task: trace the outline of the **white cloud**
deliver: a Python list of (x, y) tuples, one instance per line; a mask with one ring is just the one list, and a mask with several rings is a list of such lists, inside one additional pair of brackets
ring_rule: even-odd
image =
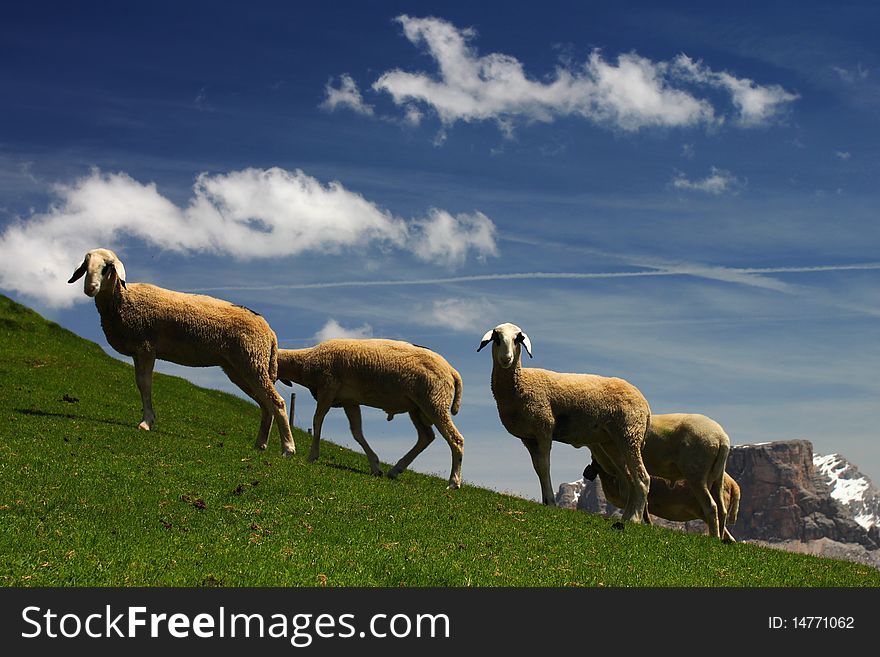
[(318, 342), (334, 338), (351, 338), (355, 339), (368, 338), (372, 337), (373, 333), (372, 326), (366, 323), (359, 327), (353, 328), (345, 328), (334, 319), (330, 318), (325, 324), (313, 337)]
[(700, 180), (692, 181), (687, 178), (683, 173), (679, 173), (673, 180), (671, 184), (677, 189), (702, 192), (714, 195), (719, 195), (725, 193), (734, 192), (742, 186), (742, 183), (728, 171), (714, 167), (712, 167), (710, 173), (707, 177)]
[(850, 159), (851, 157), (851, 153), (849, 152), (841, 151), (837, 151), (835, 154), (837, 158), (838, 158), (845, 161)]
[(350, 75), (346, 74), (339, 75), (339, 86), (334, 88), (332, 79), (325, 85), (325, 99), (319, 106), (332, 112), (340, 107), (349, 109), (361, 114), (371, 116), (375, 113), (372, 106), (365, 103), (359, 90), (356, 83)]
[(778, 115), (786, 105), (799, 98), (797, 94), (790, 93), (778, 85), (762, 86), (747, 78), (738, 78), (726, 72), (714, 72), (699, 61), (695, 61), (682, 53), (673, 62), (672, 71), (687, 80), (723, 89), (730, 93), (732, 102), (739, 112), (737, 120), (741, 126), (752, 127), (766, 124)]
[(429, 322), (421, 322), (441, 326), (447, 326), (458, 331), (465, 331), (478, 330), (484, 323), (489, 307), (485, 301), (467, 300), (456, 298), (448, 298), (434, 301), (431, 310), (426, 316)]
[(461, 265), (471, 251), (481, 258), (496, 252), (494, 223), (482, 213), (453, 217), (443, 210), (431, 209), (427, 219), (406, 222), (335, 181), (326, 185), (301, 171), (249, 169), (222, 174), (199, 174), (189, 203), (183, 208), (161, 195), (154, 184), (142, 184), (124, 173), (106, 174), (96, 170), (68, 185), (55, 186), (56, 200), (45, 213), (36, 213), (9, 226), (0, 237), (0, 287), (30, 295), (52, 306), (66, 306), (85, 298), (77, 288), (64, 283), (87, 250), (98, 247), (118, 248), (124, 238), (134, 238), (157, 248), (179, 252), (205, 252), (228, 255), (241, 259), (293, 256), (306, 252), (331, 253), (372, 245), (409, 250), (422, 261), (451, 266)]
[(496, 227), (490, 219), (482, 213), (452, 215), (444, 210), (434, 208), (429, 211), (427, 218), (414, 222), (413, 250), (416, 256), (425, 261), (442, 263), (449, 267), (456, 267), (464, 263), (469, 252), (474, 251), (479, 259), (497, 255), (496, 236)]
[(549, 122), (560, 116), (580, 116), (591, 121), (630, 131), (652, 126), (668, 127), (718, 124), (721, 120), (710, 102), (673, 85), (684, 81), (728, 89), (738, 113), (740, 126), (754, 126), (766, 121), (777, 113), (783, 105), (797, 98), (777, 85), (761, 86), (747, 79), (739, 79), (727, 73), (717, 73), (683, 55), (672, 62), (654, 62), (635, 53), (621, 54), (614, 62), (605, 60), (599, 50), (594, 50), (583, 65), (575, 65), (570, 61), (561, 61), (552, 75), (541, 81), (528, 77), (520, 60), (498, 52), (480, 56), (472, 44), (477, 34), (472, 28), (461, 29), (439, 18), (418, 18), (402, 15), (397, 18), (407, 39), (415, 46), (424, 48), (437, 64), (437, 76), (422, 72), (414, 73), (396, 69), (384, 73), (373, 85), (374, 90), (389, 93), (396, 104), (405, 107), (410, 118), (416, 104), (426, 105), (436, 112), (445, 127), (460, 121), (494, 120), (508, 137), (513, 129), (513, 120)]
[(584, 90), (590, 95), (585, 99), (590, 103), (578, 112), (590, 118), (605, 120), (627, 130), (635, 130), (649, 126), (681, 126), (715, 122), (714, 110), (707, 101), (695, 98), (687, 92), (671, 88), (666, 80), (667, 64), (655, 63), (634, 53), (619, 56), (617, 67), (605, 62), (595, 50), (591, 55), (586, 69), (595, 87), (588, 85)]

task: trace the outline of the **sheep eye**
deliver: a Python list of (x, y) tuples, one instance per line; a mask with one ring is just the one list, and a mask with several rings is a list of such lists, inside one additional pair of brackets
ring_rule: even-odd
[(108, 263), (107, 265), (106, 263), (102, 269), (101, 274), (102, 277), (106, 275), (107, 272), (111, 265)]
[(500, 335), (497, 333), (493, 333), (492, 339), (493, 341), (496, 345), (500, 345), (501, 339), (500, 340)]

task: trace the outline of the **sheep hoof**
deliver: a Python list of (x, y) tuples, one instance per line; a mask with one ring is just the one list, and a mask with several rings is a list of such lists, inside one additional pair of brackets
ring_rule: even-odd
[(448, 486), (447, 485), (447, 490), (456, 490), (460, 489), (461, 485), (460, 483), (456, 482), (450, 482)]
[(311, 463), (315, 462), (318, 458), (318, 456), (313, 454), (309, 454), (309, 456), (307, 458), (307, 462)]
[(295, 454), (295, 450), (282, 450), (282, 457), (287, 458), (292, 456)]
[(399, 471), (395, 469), (390, 469), (392, 470), (389, 470), (386, 476), (390, 479), (395, 479), (400, 473)]
[(143, 421), (138, 425), (138, 429), (149, 431), (151, 430), (151, 425), (146, 422), (147, 421)]
[(617, 521), (612, 524), (613, 529), (622, 531), (625, 529), (625, 525), (622, 521)]

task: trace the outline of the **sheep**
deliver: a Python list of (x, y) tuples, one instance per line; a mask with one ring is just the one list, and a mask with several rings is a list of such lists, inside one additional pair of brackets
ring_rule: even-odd
[[(726, 524), (727, 509), (722, 494), (725, 469), (730, 447), (729, 437), (717, 422), (701, 414), (672, 413), (651, 416), (642, 451), (643, 461), (650, 475), (673, 482), (684, 479), (689, 485), (691, 494), (700, 508), (699, 518), (706, 522), (711, 536), (721, 538)], [(603, 489), (608, 495), (608, 488), (603, 479)]]
[[(663, 478), (652, 476), (648, 496), (648, 503), (644, 518), (646, 523), (650, 523), (650, 514), (672, 521), (683, 522), (694, 520), (705, 520), (702, 508), (688, 483), (683, 480), (671, 482)], [(727, 521), (723, 530), (723, 542), (728, 543), (737, 542), (726, 526), (735, 524), (737, 517), (741, 492), (738, 483), (725, 471), (723, 479), (723, 497), (724, 505), (727, 510)], [(602, 488), (607, 499), (617, 507), (626, 503), (617, 495), (618, 483), (614, 476), (607, 474), (595, 460), (584, 469), (584, 478), (592, 481), (598, 475), (602, 483)]]
[(220, 366), (230, 379), (260, 406), (262, 415), (255, 447), (264, 449), (274, 419), (277, 423), (285, 456), (295, 453), (295, 445), (287, 418), (284, 400), (274, 388), (277, 366), (277, 337), (264, 318), (250, 309), (208, 296), (181, 293), (144, 283), (127, 283), (124, 266), (113, 251), (101, 248), (89, 251), (67, 283), (72, 283), (84, 276), (84, 293), (94, 299), (108, 343), (119, 353), (133, 358), (137, 386), (142, 397), (143, 418), (138, 427), (150, 431), (156, 422), (151, 398), (153, 366), (157, 358), (192, 367)]
[(641, 522), (646, 504), (650, 480), (642, 460), (641, 450), (650, 416), (649, 403), (637, 388), (623, 379), (589, 374), (569, 374), (521, 366), (521, 347), (532, 357), (531, 340), (517, 325), (504, 323), (487, 332), (483, 337), (477, 351), (492, 343), (493, 367), (491, 377), (491, 387), (502, 424), (508, 432), (521, 440), (529, 452), (541, 486), (542, 500), (545, 505), (556, 505), (550, 474), (550, 451), (553, 440), (578, 447), (587, 446), (609, 472), (626, 473), (621, 479), (627, 490), (623, 520)]
[(394, 479), (434, 440), (433, 424), (450, 446), (453, 463), (447, 488), (456, 489), (460, 487), (464, 440), (449, 415), (456, 415), (460, 407), (462, 388), (462, 377), (442, 356), (426, 348), (401, 341), (384, 339), (330, 339), (306, 349), (280, 349), (278, 355), (278, 378), (289, 385), (294, 382), (309, 389), (317, 404), (313, 420), (312, 443), (308, 461), (313, 462), (319, 458), (322, 422), (331, 407), (342, 407), (346, 413), (352, 435), (366, 453), (372, 474), (382, 476), (378, 457), (365, 440), (362, 430), (360, 405), (383, 409), (390, 421), (395, 414), (408, 413), (419, 435), (415, 446), (388, 471), (387, 476)]

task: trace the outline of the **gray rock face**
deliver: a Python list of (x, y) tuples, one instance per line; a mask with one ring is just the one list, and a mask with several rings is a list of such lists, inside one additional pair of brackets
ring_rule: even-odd
[(738, 538), (768, 541), (812, 541), (825, 538), (841, 543), (857, 543), (870, 550), (880, 548), (880, 537), (875, 527), (867, 529), (857, 522), (851, 510), (832, 496), (833, 490), (826, 475), (815, 468), (812, 444), (805, 440), (790, 440), (752, 445), (734, 446), (728, 459), (727, 471), (740, 485), (742, 492), (739, 517), (734, 534)]
[[(786, 549), (880, 565), (880, 491), (854, 466), (838, 455), (823, 456), (814, 455), (811, 443), (805, 439), (734, 446), (728, 460), (727, 471), (740, 485), (741, 497), (737, 522), (729, 528), (736, 539), (774, 545)], [(605, 498), (597, 479), (593, 482), (581, 480), (562, 485), (557, 496), (557, 505), (605, 515), (620, 514)], [(656, 525), (695, 532), (706, 532), (703, 521), (677, 523), (655, 518)]]

